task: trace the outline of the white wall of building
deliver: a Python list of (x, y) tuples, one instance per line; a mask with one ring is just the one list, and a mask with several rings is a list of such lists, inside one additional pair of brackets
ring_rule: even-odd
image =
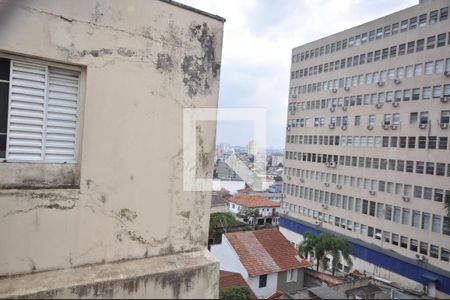
[(213, 190), (215, 191), (219, 191), (223, 188), (224, 188), (230, 192), (230, 194), (236, 194), (238, 190), (246, 188), (245, 187), (245, 182), (243, 181), (230, 181), (217, 179), (213, 179)]
[(249, 285), (257, 297), (262, 298), (266, 298), (276, 292), (277, 288), (277, 281), (278, 273), (267, 274), (267, 283), (266, 287), (262, 288), (259, 288), (259, 276), (255, 277), (249, 277), (245, 280)]

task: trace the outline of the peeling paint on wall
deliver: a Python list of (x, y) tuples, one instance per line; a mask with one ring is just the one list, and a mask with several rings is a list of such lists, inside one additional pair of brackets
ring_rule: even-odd
[(181, 67), (184, 74), (183, 82), (188, 89), (188, 96), (191, 98), (199, 93), (205, 95), (211, 92), (211, 84), (213, 80), (217, 79), (220, 69), (220, 63), (216, 61), (215, 53), (215, 49), (217, 45), (217, 38), (215, 34), (211, 32), (207, 24), (203, 22), (203, 25), (191, 25), (190, 29), (191, 33), (191, 39), (200, 43), (202, 55), (201, 56), (193, 55), (186, 55), (183, 60)]
[(168, 54), (162, 53), (158, 53), (157, 55), (157, 59), (155, 63), (157, 69), (161, 71), (167, 72), (171, 72), (173, 70), (174, 64), (170, 55)]

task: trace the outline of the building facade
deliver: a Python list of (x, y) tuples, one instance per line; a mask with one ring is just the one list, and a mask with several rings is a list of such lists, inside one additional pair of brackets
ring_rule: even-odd
[[(211, 193), (187, 191), (183, 189), (183, 108), (217, 108), (224, 19), (172, 1), (101, 1), (79, 3), (68, 1), (34, 1), (0, 1), (0, 239), (0, 298), (20, 297), (67, 298), (213, 298), (218, 296), (219, 265), (216, 259), (207, 251), (208, 225)], [(216, 127), (213, 122), (197, 126), (197, 176), (212, 179)]]
[(450, 40), (449, 1), (428, 0), (411, 7), (350, 29), (293, 49), (286, 137), (285, 170), (283, 192), (286, 196), (282, 207), (289, 216), (280, 219), (283, 232), (293, 240), (301, 241), (303, 231), (327, 231), (354, 239), (356, 250), (354, 267), (404, 283), (415, 289), (428, 289), (430, 295), (450, 295), (450, 220), (444, 203), (450, 201), (450, 149), (449, 141), (450, 103)]
[(252, 140), (247, 143), (246, 150), (248, 155), (256, 156), (258, 152), (257, 149), (257, 145), (255, 140)]
[(239, 273), (244, 279), (257, 297), (266, 299), (279, 291), (284, 292), (294, 292), (303, 288), (304, 276), (304, 269), (310, 265), (309, 261), (303, 260), (299, 257), (297, 251), (281, 233), (276, 229), (265, 229), (253, 231), (244, 231), (227, 233), (223, 235), (221, 244), (211, 246), (211, 252), (220, 260), (220, 270)]
[[(228, 211), (234, 214), (237, 218), (239, 220), (251, 225), (278, 225), (279, 221), (280, 203), (268, 199), (259, 195), (243, 194), (238, 194), (240, 195), (233, 196), (226, 199)], [(241, 217), (240, 214), (243, 210), (255, 210), (256, 215), (250, 216)]]

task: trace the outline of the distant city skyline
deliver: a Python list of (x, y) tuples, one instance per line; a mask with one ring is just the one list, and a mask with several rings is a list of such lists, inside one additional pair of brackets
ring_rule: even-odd
[[(178, 0), (183, 3), (226, 18), (220, 85), (219, 108), (267, 108), (267, 147), (284, 148), (290, 69), (290, 59), (292, 48), (318, 39), (417, 4), (419, 0), (384, 0), (372, 1), (350, 0), (284, 0), (280, 1), (266, 0), (226, 1), (220, 0)], [(252, 127), (244, 122), (237, 122), (233, 125), (218, 121), (216, 144), (225, 143), (245, 146), (248, 141), (252, 139)]]

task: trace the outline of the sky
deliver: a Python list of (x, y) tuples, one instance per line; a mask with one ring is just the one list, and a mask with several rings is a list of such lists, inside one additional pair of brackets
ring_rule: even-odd
[[(251, 0), (177, 0), (180, 2), (225, 18), (219, 100), (219, 108), (261, 108), (267, 111), (266, 139), (268, 148), (284, 149), (285, 140), (291, 57), (292, 49), (301, 45), (347, 29), (405, 8), (418, 4), (419, 0)], [(217, 127), (217, 144), (223, 143), (245, 146), (253, 136), (252, 122), (219, 121)]]

